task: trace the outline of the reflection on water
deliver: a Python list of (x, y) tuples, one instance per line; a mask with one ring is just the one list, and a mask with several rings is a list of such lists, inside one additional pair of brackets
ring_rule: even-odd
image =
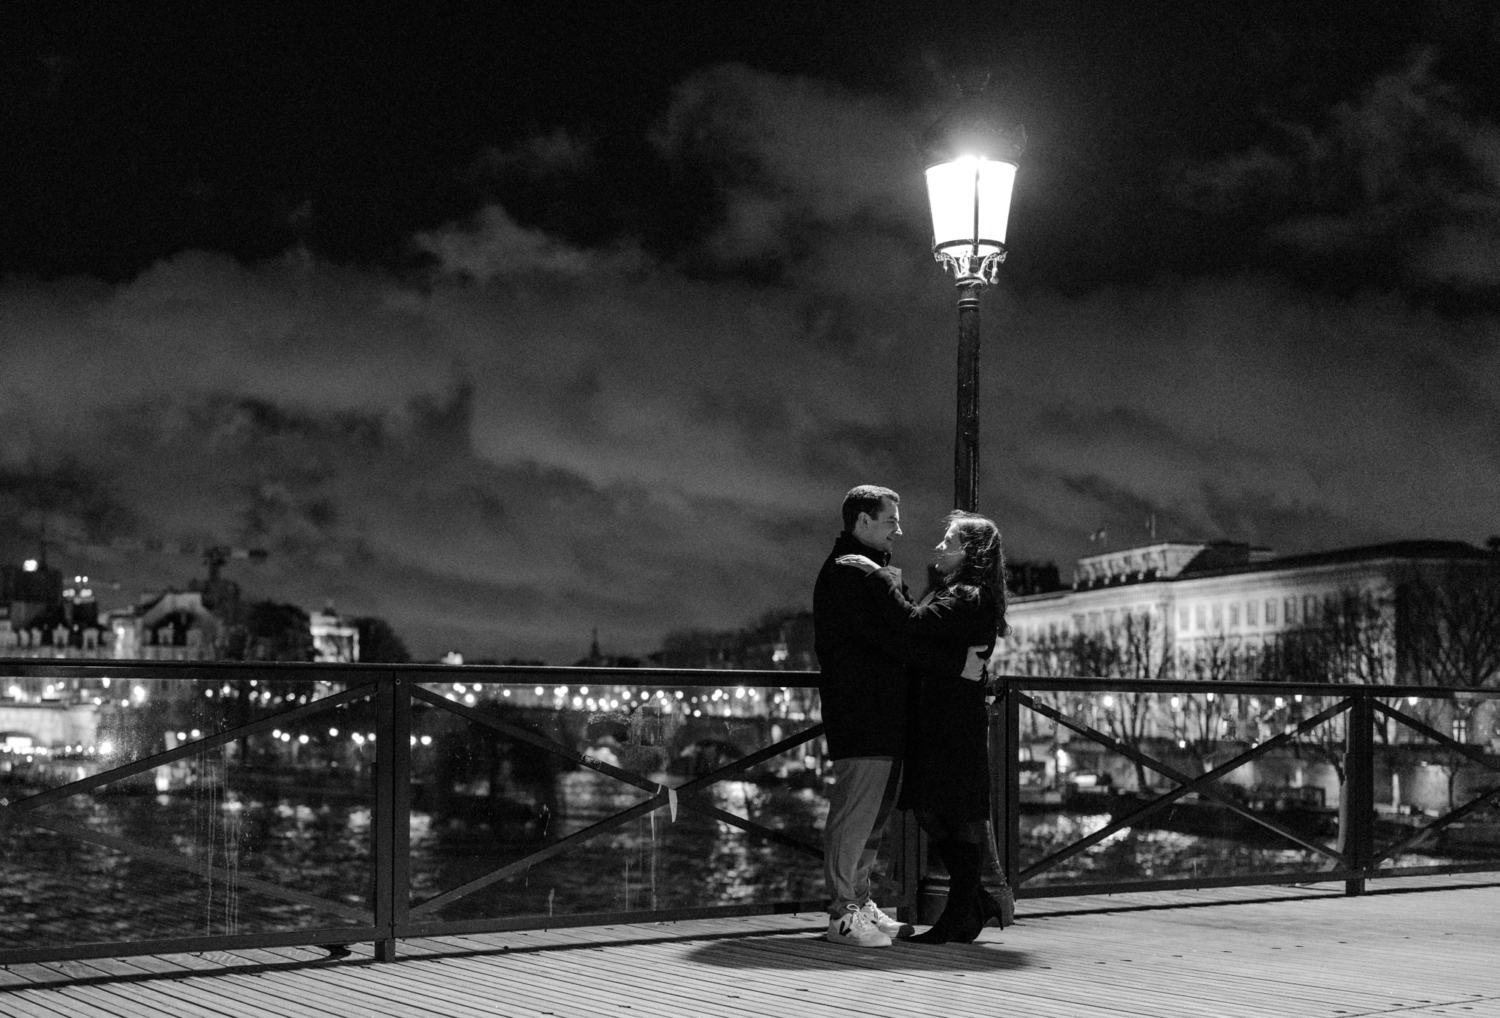
[[(1028, 880), (1029, 886), (1250, 875), (1333, 870), (1337, 864), (1327, 856), (1286, 843), (1284, 848), (1234, 840), (1146, 828), (1124, 828), (1083, 852), (1059, 863)], [(1049, 812), (1021, 815), (1022, 870), (1057, 852), (1103, 829), (1110, 821), (1109, 815)], [(1486, 857), (1483, 853), (1466, 852), (1445, 841), (1446, 855), (1424, 855), (1422, 844), (1383, 865), (1401, 867), (1439, 865)], [(1376, 841), (1382, 845), (1394, 841), (1394, 836)]]
[[(443, 919), (548, 915), (813, 899), (822, 895), (821, 863), (812, 856), (680, 806), (674, 820), (667, 809), (653, 811), (438, 910)], [(414, 904), (523, 858), (532, 851), (585, 829), (648, 798), (646, 793), (589, 770), (560, 775), (557, 799), (564, 806), (560, 815), (550, 819), (543, 839), (517, 842), (493, 836), (481, 825), (413, 814), (411, 871)], [(721, 810), (817, 846), (827, 808), (826, 800), (813, 790), (726, 780), (709, 788), (709, 800)], [(667, 774), (649, 775), (665, 786)]]
[[(1301, 848), (1278, 849), (1243, 844), (1224, 838), (1205, 837), (1162, 830), (1126, 828), (1113, 834), (1085, 852), (1068, 859), (1036, 876), (1033, 885), (1259, 874), (1283, 871), (1329, 868), (1326, 857)], [(1110, 821), (1109, 815), (1076, 815), (1057, 812), (1022, 816), (1022, 855), (1024, 868), (1104, 828)]]
[[(252, 798), (225, 785), (223, 760), (194, 760), (194, 783), (175, 792), (150, 794), (138, 788), (126, 793), (77, 795), (39, 810), (40, 816), (148, 849), (133, 854), (44, 829), (16, 824), (0, 831), (0, 946), (35, 946), (41, 943), (200, 936), (341, 925), (353, 920), (246, 888), (245, 879), (261, 880), (359, 908), (368, 908), (370, 863), (370, 804), (353, 797), (296, 801)], [(197, 873), (150, 858), (149, 851), (187, 860), (207, 870)]]
[[(223, 767), (203, 763), (193, 786), (170, 793), (78, 795), (42, 810), (45, 816), (215, 867), (205, 877), (45, 830), (15, 826), (0, 828), (0, 946), (194, 936), (336, 926), (354, 921), (306, 904), (284, 901), (241, 886), (236, 877), (250, 877), (368, 910), (372, 889), (371, 808), (366, 786), (348, 786), (339, 793), (272, 800), (224, 788)], [(644, 815), (453, 903), (437, 913), (442, 918), (555, 915), (818, 898), (822, 892), (821, 863), (812, 857), (679, 806), (675, 821), (666, 809)], [(422, 811), (411, 813), (412, 901), (418, 903), (597, 823), (647, 797), (646, 793), (591, 770), (560, 773), (549, 799), (556, 807), (540, 826), (524, 820), (501, 823)], [(731, 781), (710, 787), (709, 799), (721, 809), (817, 846), (827, 806), (823, 796), (809, 789)]]

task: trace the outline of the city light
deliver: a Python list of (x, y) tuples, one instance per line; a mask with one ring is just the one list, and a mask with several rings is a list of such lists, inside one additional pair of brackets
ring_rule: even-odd
[(328, 731), (329, 736), (336, 738), (339, 734), (339, 730), (336, 728), (330, 728)]

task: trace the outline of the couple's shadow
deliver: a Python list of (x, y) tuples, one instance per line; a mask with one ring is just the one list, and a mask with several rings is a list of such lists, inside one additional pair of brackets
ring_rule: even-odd
[(867, 969), (899, 977), (901, 973), (940, 972), (959, 975), (969, 972), (987, 973), (1028, 968), (1032, 965), (1028, 952), (1004, 947), (998, 930), (990, 929), (971, 945), (920, 945), (898, 941), (889, 948), (861, 949), (829, 943), (822, 932), (727, 938), (706, 943), (689, 953), (691, 963), (727, 969), (773, 969), (800, 970)]

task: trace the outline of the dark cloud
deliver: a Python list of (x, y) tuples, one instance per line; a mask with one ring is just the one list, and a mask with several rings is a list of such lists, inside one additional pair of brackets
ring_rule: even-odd
[[(265, 564), (233, 566), (252, 592), (388, 617), (420, 654), (539, 655), (563, 663), (584, 652), (593, 625), (615, 650), (646, 652), (671, 628), (733, 626), (769, 608), (805, 603), (848, 487), (871, 480), (900, 489), (908, 536), (897, 560), (916, 575), (951, 497), (955, 313), (952, 289), (928, 255), (923, 196), (904, 143), (914, 112), (836, 84), (732, 65), (686, 78), (662, 111), (653, 142), (668, 167), (705, 169), (717, 198), (708, 228), (679, 251), (646, 253), (625, 231), (597, 242), (552, 230), (500, 202), (411, 238), (430, 264), (419, 274), (334, 265), (301, 251), (254, 265), (196, 252), (165, 260), (124, 283), (9, 281), (0, 291), (0, 478), (44, 477), (49, 505), (8, 503), (10, 516), (78, 537), (242, 543), (271, 551)], [(1226, 274), (1067, 293), (1006, 282), (985, 298), (982, 506), (999, 516), (1012, 557), (1069, 559), (1090, 549), (1083, 536), (1102, 526), (1120, 540), (1155, 512), (1161, 537), (1250, 539), (1290, 552), (1389, 536), (1482, 538), (1498, 527), (1500, 330), (1484, 308), (1438, 313), (1398, 288), (1347, 294), (1295, 287), (1268, 275)], [(1328, 119), (1328, 141), (1216, 163), (1199, 173), (1199, 200), (1232, 217), (1260, 186), (1283, 224), (1311, 214), (1289, 198), (1303, 180), (1338, 179), (1315, 205), (1348, 224), (1424, 195), (1487, 195), (1485, 177), (1460, 177), (1445, 156), (1422, 175), (1425, 130), (1480, 167), (1472, 120), (1415, 66)], [(508, 170), (566, 179), (600, 172), (589, 146), (564, 132), (495, 155)], [(79, 562), (148, 584), (184, 581), (194, 564), (133, 551), (78, 551)], [(1401, 159), (1379, 157), (1377, 125), (1404, 94), (1426, 103), (1383, 143)], [(1422, 258), (1445, 234), (1432, 228), (1408, 249), (1410, 271), (1439, 278)], [(1372, 165), (1368, 193), (1335, 171)]]
[(1274, 246), (1336, 259), (1376, 257), (1399, 265), (1408, 280), (1434, 286), (1494, 291), (1500, 278), (1500, 125), (1468, 109), (1459, 91), (1435, 75), (1436, 51), (1423, 48), (1401, 70), (1378, 77), (1355, 99), (1337, 104), (1319, 123), (1283, 122), (1274, 141), (1181, 173), (1179, 196), (1188, 205), (1217, 214), (1250, 214), (1269, 222), (1264, 235)]

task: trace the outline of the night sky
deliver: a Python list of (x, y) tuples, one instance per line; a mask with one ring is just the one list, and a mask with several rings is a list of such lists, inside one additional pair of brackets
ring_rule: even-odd
[(953, 97), (952, 79), (989, 70), (989, 98), (1028, 130), (1001, 283), (985, 296), (981, 508), (1001, 522), (1010, 557), (1071, 563), (1104, 528), (1112, 548), (1159, 538), (1244, 540), (1291, 552), (1406, 538), (1483, 539), (1500, 531), (1500, 10), (1484, 1), (1178, 3), (916, 4), (531, 4), (340, 5), (7, 3), (0, 25), (0, 557), (30, 555), (44, 526), (54, 563), (107, 580), (107, 608), (200, 572), (193, 558), (131, 549), (143, 541), (264, 547), (268, 561), (230, 567), (251, 595), (386, 617), (419, 655), (581, 657), (595, 625), (607, 652), (649, 652), (671, 628), (739, 626), (769, 608), (806, 605), (847, 488), (870, 481), (900, 490), (906, 532), (896, 562), (918, 574), (951, 503), (956, 319), (953, 287), (933, 262), (916, 137)]

